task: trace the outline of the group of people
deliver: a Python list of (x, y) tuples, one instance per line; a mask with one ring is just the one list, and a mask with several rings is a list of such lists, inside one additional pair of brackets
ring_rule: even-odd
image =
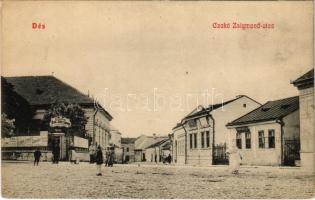
[(101, 165), (104, 164), (109, 167), (113, 167), (113, 166), (115, 159), (115, 155), (113, 150), (110, 150), (106, 151), (105, 155), (105, 159), (104, 160), (104, 155), (101, 146), (97, 145), (96, 149), (95, 146), (91, 145), (89, 150), (90, 154), (90, 163), (96, 163), (97, 169), (97, 176), (102, 176), (101, 169)]

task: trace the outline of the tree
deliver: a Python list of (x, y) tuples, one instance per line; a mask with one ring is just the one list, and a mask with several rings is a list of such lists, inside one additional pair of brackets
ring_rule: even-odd
[(48, 110), (44, 117), (44, 122), (48, 128), (51, 118), (56, 117), (64, 117), (69, 119), (71, 123), (71, 127), (69, 128), (69, 132), (73, 134), (81, 137), (86, 138), (86, 131), (85, 126), (87, 123), (88, 118), (85, 115), (85, 111), (77, 104), (76, 104), (54, 103)]
[(32, 121), (32, 117), (34, 116), (34, 110), (30, 105), (24, 98), (14, 91), (14, 89), (13, 85), (7, 82), (5, 78), (1, 77), (1, 113), (5, 113), (7, 119), (14, 119), (15, 131), (16, 132), (27, 132), (29, 128)]
[(2, 113), (1, 116), (1, 138), (6, 138), (14, 136), (14, 128), (15, 130), (14, 121), (16, 120), (12, 119), (8, 119), (6, 114), (4, 113)]

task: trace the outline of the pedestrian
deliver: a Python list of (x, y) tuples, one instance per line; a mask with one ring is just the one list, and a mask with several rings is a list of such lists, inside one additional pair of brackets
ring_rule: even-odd
[(110, 156), (110, 152), (107, 150), (105, 154), (105, 167), (108, 167), (109, 166)]
[(110, 155), (109, 166), (112, 167), (113, 167), (113, 166), (115, 160), (115, 156), (114, 151), (110, 151)]
[(169, 154), (167, 158), (168, 163), (171, 164), (171, 155)]
[(97, 149), (95, 159), (96, 163), (97, 173), (96, 175), (98, 176), (102, 176), (101, 170), (101, 166), (103, 163), (103, 154), (100, 146), (98, 146)]
[(229, 158), (230, 172), (233, 174), (238, 174), (239, 172), (240, 163), (242, 159), (242, 157), (237, 147), (233, 145), (230, 151), (229, 153), (228, 151)]
[(93, 145), (90, 145), (89, 150), (90, 160), (90, 164), (91, 164), (95, 162), (94, 157), (95, 159), (95, 145), (91, 144)]
[(38, 165), (38, 164), (40, 160), (41, 154), (41, 150), (40, 152), (39, 148), (37, 148), (34, 153), (34, 167), (36, 163), (37, 167)]
[(53, 149), (53, 162), (54, 164), (58, 164), (59, 160), (60, 150), (60, 148), (58, 144), (55, 144), (55, 147)]

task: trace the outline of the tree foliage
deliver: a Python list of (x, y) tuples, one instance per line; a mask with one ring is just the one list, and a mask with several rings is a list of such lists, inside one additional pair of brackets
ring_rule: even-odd
[(27, 101), (21, 96), (14, 91), (14, 89), (13, 85), (7, 82), (5, 78), (1, 77), (1, 110), (2, 108), (1, 114), (5, 113), (7, 119), (14, 119), (15, 130), (16, 129), (18, 129), (18, 132), (26, 132), (31, 124), (32, 118), (34, 115), (34, 110)]
[(4, 113), (2, 113), (1, 116), (1, 138), (6, 138), (14, 136), (14, 128), (15, 130), (14, 121), (16, 120), (12, 119), (8, 119), (6, 114)]
[(44, 119), (45, 125), (46, 123), (47, 127), (52, 117), (64, 117), (69, 119), (71, 123), (71, 127), (69, 128), (69, 132), (75, 135), (86, 138), (86, 131), (85, 126), (87, 123), (88, 118), (85, 115), (85, 111), (77, 104), (75, 104), (55, 103), (49, 108), (47, 113), (45, 114)]

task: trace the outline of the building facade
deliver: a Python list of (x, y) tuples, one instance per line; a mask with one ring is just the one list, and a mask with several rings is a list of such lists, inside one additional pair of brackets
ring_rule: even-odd
[(301, 167), (308, 170), (315, 171), (315, 146), (314, 148), (315, 143), (314, 120), (314, 69), (312, 69), (294, 81), (293, 84), (297, 87), (299, 91), (300, 113), (300, 130), (301, 152), (300, 150), (301, 158)]
[(121, 138), (121, 142), (123, 154), (123, 163), (128, 163), (135, 162), (135, 142), (136, 138)]
[(146, 148), (145, 153), (145, 157), (148, 159), (145, 161), (150, 162), (160, 163), (164, 161), (167, 156), (171, 154), (171, 148), (170, 150), (171, 143), (170, 139), (166, 139), (161, 141), (160, 141), (153, 144)]
[(300, 123), (299, 112), (299, 97), (291, 97), (289, 98), (274, 101), (270, 101), (260, 107), (249, 113), (227, 124), (227, 126), (230, 130), (229, 145), (230, 149), (237, 148), (242, 156), (241, 164), (248, 165), (289, 166), (293, 166), (298, 164), (300, 159), (299, 153), (300, 147), (299, 140), (300, 142), (300, 132), (299, 127)]
[(153, 136), (142, 135), (138, 137), (135, 141), (135, 162), (144, 162), (148, 160), (146, 159), (151, 159), (146, 157), (146, 149), (153, 144), (154, 144), (163, 140), (168, 139), (168, 136), (156, 136), (156, 134), (153, 134)]
[(115, 163), (122, 163), (123, 161), (123, 151), (121, 141), (121, 133), (116, 129), (112, 127), (111, 126), (110, 137), (110, 142), (109, 144), (111, 148), (114, 152), (115, 158)]
[(261, 104), (250, 98), (244, 95), (240, 95), (234, 99), (219, 104), (209, 105), (206, 109), (200, 106), (194, 110), (182, 120), (178, 125), (173, 128), (173, 161), (178, 164), (201, 165), (224, 164), (223, 162), (227, 162), (225, 158), (221, 157), (225, 152), (220, 152), (225, 148), (228, 141), (229, 130), (225, 126), (228, 122), (249, 112), (260, 106)]
[[(30, 105), (35, 111), (32, 123), (27, 133), (17, 133), (22, 136), (29, 135), (35, 136), (40, 134), (40, 132), (47, 131), (47, 128), (43, 127), (44, 117), (50, 107), (56, 103), (75, 104), (79, 105), (83, 109), (88, 120), (85, 127), (86, 131), (86, 139), (88, 139), (88, 145), (99, 145), (104, 149), (109, 145), (110, 131), (110, 121), (112, 120), (112, 116), (100, 105), (87, 95), (83, 94), (71, 86), (53, 76), (22, 76), (20, 77), (4, 77), (8, 83), (12, 84), (15, 92), (22, 96)], [(49, 140), (45, 151), (50, 151), (50, 145), (52, 142), (57, 144), (60, 148), (60, 159), (68, 159), (69, 144), (74, 142), (67, 138), (65, 129), (56, 129), (48, 133)], [(89, 154), (86, 148), (85, 154)]]

